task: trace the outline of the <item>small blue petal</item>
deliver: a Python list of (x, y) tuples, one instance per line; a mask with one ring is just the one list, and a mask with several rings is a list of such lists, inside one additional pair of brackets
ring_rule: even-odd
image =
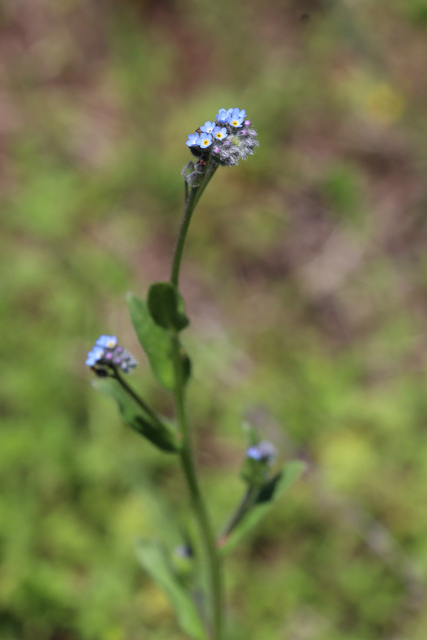
[(200, 130), (205, 133), (210, 134), (211, 134), (215, 127), (215, 122), (206, 121), (203, 126), (200, 127)]
[(104, 349), (96, 346), (91, 349), (93, 350), (88, 352), (87, 357), (85, 364), (88, 366), (92, 366), (97, 362), (103, 358), (104, 354)]
[(233, 108), (235, 109), (229, 110), (232, 112), (228, 115), (232, 115), (234, 119), (235, 118), (242, 118), (242, 119), (246, 116), (246, 112), (244, 109), (240, 110), (237, 108)]
[(188, 140), (186, 141), (186, 145), (190, 147), (193, 146), (200, 144), (199, 143), (199, 136), (196, 134), (189, 134), (188, 136)]
[(246, 454), (246, 456), (255, 460), (258, 461), (261, 459), (261, 454), (257, 448), (256, 446), (251, 446), (253, 447), (248, 448)]
[(101, 335), (96, 341), (95, 344), (100, 347), (105, 348), (113, 349), (117, 344), (117, 340), (116, 336), (105, 335)]
[(212, 144), (212, 134), (202, 133), (199, 138), (198, 145), (202, 148), (206, 148)]
[(235, 115), (234, 113), (227, 117), (227, 123), (231, 125), (232, 126), (237, 128), (242, 126), (243, 118), (237, 114)]
[(249, 447), (246, 452), (246, 456), (256, 461), (265, 461), (271, 464), (275, 457), (276, 453), (276, 449), (272, 443), (266, 441), (258, 442), (258, 445)]
[(233, 110), (232, 109), (228, 109), (228, 110), (221, 108), (216, 116), (216, 121), (220, 123), (220, 124), (224, 124), (226, 123), (228, 118), (231, 114)]
[(224, 127), (222, 128), (218, 126), (216, 126), (213, 131), (213, 134), (216, 139), (221, 140), (226, 138), (228, 134), (227, 133), (227, 129)]

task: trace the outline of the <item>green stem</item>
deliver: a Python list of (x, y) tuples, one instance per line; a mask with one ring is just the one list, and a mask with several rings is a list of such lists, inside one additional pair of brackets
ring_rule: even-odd
[(253, 486), (249, 486), (236, 510), (232, 515), (228, 523), (226, 524), (219, 537), (220, 541), (226, 539), (232, 531), (242, 519), (255, 502), (259, 494), (259, 488)]
[(116, 367), (113, 376), (125, 390), (135, 401), (152, 420), (156, 424), (163, 428), (163, 426), (158, 417), (155, 413), (145, 402), (134, 390), (122, 377)]
[(215, 539), (209, 517), (199, 486), (191, 448), (191, 442), (185, 408), (183, 376), (179, 340), (177, 334), (173, 334), (171, 339), (175, 374), (175, 399), (178, 423), (182, 437), (181, 460), (183, 469), (188, 485), (193, 509), (200, 528), (201, 535), (207, 569), (209, 589), (210, 606), (212, 614), (212, 640), (222, 640), (222, 590), (220, 562), (216, 546)]
[(193, 212), (199, 200), (209, 181), (214, 174), (218, 166), (210, 163), (207, 169), (202, 182), (198, 187), (191, 188), (188, 193), (186, 189), (186, 195), (184, 211), (175, 249), (171, 273), (171, 283), (178, 288), (180, 267), (186, 238)]
[[(174, 393), (178, 424), (182, 438), (182, 447), (180, 453), (182, 466), (189, 490), (192, 508), (200, 530), (203, 552), (205, 557), (212, 629), (211, 634), (212, 640), (222, 640), (222, 584), (220, 560), (211, 523), (199, 485), (192, 452), (190, 436), (185, 407), (184, 380), (178, 335), (174, 332), (171, 337), (175, 379)], [(175, 249), (171, 273), (171, 283), (178, 288), (180, 268), (186, 238), (193, 212), (204, 190), (217, 169), (217, 165), (210, 161), (201, 184), (197, 187), (186, 190), (186, 195), (184, 211)]]

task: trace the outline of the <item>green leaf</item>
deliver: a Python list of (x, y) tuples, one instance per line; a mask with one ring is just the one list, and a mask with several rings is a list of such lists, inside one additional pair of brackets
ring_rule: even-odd
[(297, 461), (293, 461), (285, 464), (281, 471), (268, 482), (261, 490), (253, 507), (236, 526), (227, 538), (221, 548), (221, 552), (224, 556), (234, 549), (258, 524), (270, 509), (273, 503), (279, 500), (301, 474), (305, 467), (304, 463)]
[(173, 361), (171, 351), (171, 340), (168, 332), (157, 325), (151, 316), (145, 301), (134, 294), (130, 293), (127, 297), (127, 301), (130, 315), (133, 325), (140, 343), (146, 353), (152, 370), (159, 381), (166, 389), (173, 390), (174, 386), (174, 372)]
[(126, 391), (117, 380), (110, 378), (103, 378), (95, 380), (92, 384), (96, 389), (114, 399), (118, 405), (122, 417), (125, 423), (150, 441), (160, 449), (166, 452), (174, 452), (178, 451), (180, 447), (176, 431), (172, 424), (162, 419), (155, 420), (141, 409), (136, 402)]
[[(152, 371), (162, 386), (171, 392), (174, 387), (174, 371), (172, 354), (171, 349), (171, 338), (168, 331), (162, 328), (156, 324), (151, 316), (145, 301), (133, 293), (128, 293), (127, 300), (130, 316), (139, 341), (144, 350), (147, 355)], [(181, 355), (183, 363), (184, 382), (186, 384), (191, 374), (191, 361), (182, 347), (181, 349)]]
[(188, 326), (189, 321), (185, 314), (185, 309), (183, 299), (175, 286), (168, 282), (159, 282), (150, 286), (148, 293), (147, 302), (150, 313), (156, 324), (165, 329), (175, 331), (180, 331)]
[(139, 540), (136, 546), (136, 552), (138, 560), (150, 576), (156, 583), (167, 595), (177, 615), (180, 626), (185, 633), (195, 640), (206, 640), (206, 634), (200, 616), (194, 603), (190, 596), (180, 583), (168, 562), (165, 552), (159, 544), (154, 541), (144, 540)]

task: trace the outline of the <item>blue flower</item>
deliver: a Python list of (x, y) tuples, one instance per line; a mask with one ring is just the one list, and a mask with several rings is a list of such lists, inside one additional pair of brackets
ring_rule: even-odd
[(262, 462), (266, 462), (271, 465), (274, 460), (276, 454), (276, 450), (273, 444), (269, 442), (265, 441), (260, 441), (257, 445), (249, 447), (246, 452), (246, 456), (256, 461)]
[(227, 121), (233, 110), (231, 108), (227, 110), (223, 108), (221, 108), (215, 118), (217, 122), (221, 124), (225, 124)]
[(227, 123), (234, 127), (241, 127), (242, 125), (243, 120), (245, 116), (245, 110), (241, 110), (241, 111), (237, 108), (236, 108), (232, 110), (227, 119)]
[(213, 134), (216, 139), (221, 140), (226, 138), (227, 136), (227, 130), (225, 127), (221, 128), (218, 126), (216, 126), (213, 130)]
[(205, 133), (210, 134), (212, 133), (215, 127), (215, 122), (206, 121), (204, 125), (200, 127), (200, 130)]
[(244, 119), (246, 116), (246, 112), (244, 109), (240, 110), (237, 108), (233, 108), (235, 109), (229, 110), (231, 111), (230, 115), (236, 116), (240, 117)]
[(207, 161), (209, 157), (209, 166), (236, 166), (240, 161), (248, 158), (260, 144), (256, 141), (257, 133), (252, 127), (251, 121), (247, 117), (245, 109), (233, 108), (220, 108), (213, 121), (207, 121), (197, 129), (195, 133), (188, 136), (187, 144), (192, 154), (199, 160), (187, 164), (182, 173), (188, 185), (194, 188), (199, 187), (207, 170)]
[(115, 348), (117, 344), (117, 340), (116, 336), (102, 335), (96, 340), (95, 344), (96, 346), (108, 349), (113, 349)]
[(198, 145), (199, 143), (199, 136), (196, 134), (189, 134), (188, 139), (186, 142), (186, 145), (190, 147), (193, 146)]
[(212, 134), (202, 133), (199, 138), (198, 140), (198, 144), (201, 148), (205, 148), (210, 146), (212, 143)]
[(87, 358), (85, 362), (86, 365), (91, 367), (93, 366), (104, 357), (104, 349), (98, 346), (94, 346), (87, 354)]
[(115, 368), (119, 368), (125, 373), (130, 373), (132, 369), (137, 366), (137, 362), (133, 356), (121, 346), (117, 344), (117, 340), (116, 336), (102, 335), (97, 340), (95, 345), (87, 355), (86, 365), (93, 368), (96, 374), (100, 376), (106, 376), (111, 375)]

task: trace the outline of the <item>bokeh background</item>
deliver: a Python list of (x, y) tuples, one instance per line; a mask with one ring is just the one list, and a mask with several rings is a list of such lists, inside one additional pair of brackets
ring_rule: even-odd
[(1, 358), (0, 381), (0, 637), (4, 640), (183, 640), (166, 599), (136, 564), (132, 546), (138, 536), (155, 536), (172, 547), (181, 540), (173, 522), (185, 516), (186, 491), (173, 458), (160, 454), (122, 424), (112, 403), (92, 390), (83, 360), (99, 333), (115, 333), (141, 362), (132, 380), (157, 409), (172, 416), (171, 399), (156, 386), (131, 327), (124, 301), (127, 289), (144, 295), (151, 280), (167, 279), (183, 201), (182, 167), (189, 159), (186, 136), (223, 107), (244, 107), (258, 130), (261, 145), (255, 156), (236, 168), (220, 170), (202, 198), (191, 229), (182, 274), (182, 287), (192, 324), (184, 339), (195, 364), (189, 399), (203, 484), (218, 528), (244, 490), (238, 475), (245, 444), (240, 423), (249, 418), (280, 449), (279, 461), (298, 457), (307, 461), (307, 473), (249, 540), (229, 559), (226, 575), (231, 640), (426, 640), (427, 511), (427, 252), (427, 0), (272, 0), (268, 2), (220, 0), (2, 0), (0, 9)]

